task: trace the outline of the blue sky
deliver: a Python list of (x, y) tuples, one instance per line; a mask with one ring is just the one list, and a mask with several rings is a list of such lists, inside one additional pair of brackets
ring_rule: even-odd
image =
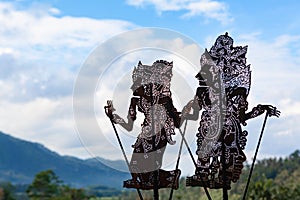
[[(49, 1), (47, 2), (62, 11), (60, 16), (69, 15), (79, 17), (89, 17), (99, 19), (113, 19), (129, 21), (139, 26), (148, 27), (160, 27), (172, 29), (184, 33), (200, 42), (204, 34), (218, 33), (222, 33), (226, 30), (230, 30), (240, 34), (244, 34), (248, 32), (262, 32), (261, 39), (270, 39), (279, 35), (298, 33), (300, 26), (297, 22), (298, 15), (297, 1), (289, 1), (285, 2), (268, 0), (259, 2), (248, 1), (240, 3), (235, 1), (225, 1), (221, 2), (213, 1), (206, 1), (212, 3), (219, 3), (208, 11), (199, 11), (189, 15), (193, 8), (187, 8), (189, 3), (198, 1), (125, 1), (117, 0), (112, 2), (90, 1), (76, 1), (76, 4), (71, 1)], [(217, 16), (209, 16), (208, 12), (212, 12)], [(179, 7), (173, 8), (172, 4)], [(176, 2), (186, 2), (181, 4)]]
[[(84, 1), (58, 0), (36, 1), (20, 0), (16, 1), (0, 1), (0, 130), (20, 138), (41, 143), (47, 147), (64, 155), (72, 155), (83, 158), (96, 155), (108, 158), (117, 159), (122, 158), (118, 150), (114, 151), (108, 148), (109, 143), (97, 145), (105, 147), (106, 151), (97, 150), (98, 154), (83, 146), (78, 136), (73, 118), (73, 90), (76, 78), (86, 60), (96, 47), (116, 35), (139, 28), (154, 27), (170, 29), (184, 35), (197, 43), (203, 48), (210, 48), (218, 35), (223, 34), (227, 31), (235, 41), (235, 45), (248, 45), (248, 61), (252, 68), (252, 86), (249, 98), (250, 109), (258, 103), (270, 103), (276, 105), (282, 112), (281, 118), (269, 120), (263, 142), (260, 151), (260, 158), (272, 156), (285, 156), (299, 148), (300, 134), (300, 128), (296, 126), (300, 121), (300, 67), (300, 25), (299, 2), (295, 0), (283, 1), (225, 1), (203, 0), (144, 0)], [(263, 117), (249, 121), (247, 128), (249, 132), (248, 141), (246, 152), (249, 158), (253, 154)], [(110, 97), (106, 97), (100, 96), (103, 100)], [(109, 126), (105, 131), (111, 131)]]

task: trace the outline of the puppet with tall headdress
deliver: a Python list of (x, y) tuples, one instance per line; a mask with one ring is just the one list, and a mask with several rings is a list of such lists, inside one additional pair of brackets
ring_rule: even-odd
[(246, 65), (246, 60), (247, 46), (242, 47), (240, 46), (234, 47), (232, 38), (226, 33), (225, 35), (220, 35), (217, 39), (215, 43), (209, 51), (205, 50), (200, 60), (201, 70), (196, 76), (199, 81), (199, 85), (194, 100), (190, 101), (186, 107), (193, 107), (193, 114), (182, 113), (188, 119), (197, 119), (200, 110), (203, 110), (197, 136), (197, 152), (198, 158), (195, 175), (187, 178), (186, 186), (195, 186), (206, 187), (214, 189), (221, 188), (230, 189), (231, 182), (235, 182), (239, 179), (246, 157), (243, 151), (247, 141), (246, 137), (248, 132), (242, 129), (241, 125), (245, 126), (248, 119), (256, 117), (267, 111), (269, 116), (279, 116), (279, 111), (274, 107), (270, 105), (259, 105), (253, 108), (250, 112), (246, 113), (248, 106), (247, 98), (250, 89), (251, 77), (250, 65)]
[(106, 108), (106, 112), (113, 122), (120, 125), (127, 130), (131, 131), (136, 118), (137, 110), (144, 114), (144, 120), (141, 126), (141, 131), (133, 147), (134, 149), (129, 168), (133, 178), (124, 182), (124, 187), (130, 188), (149, 189), (153, 189), (154, 185), (155, 172), (158, 172), (158, 188), (178, 188), (178, 179), (180, 175), (180, 170), (166, 171), (161, 169), (163, 156), (167, 143), (172, 144), (176, 144), (172, 139), (175, 127), (179, 127), (180, 121), (179, 113), (173, 105), (170, 88), (170, 83), (172, 76), (172, 72), (173, 62), (161, 61), (154, 62), (152, 66), (144, 65), (140, 62), (139, 62), (137, 67), (134, 68), (132, 76), (133, 84), (131, 87), (134, 97), (131, 98), (127, 119), (129, 120), (126, 121), (118, 115), (113, 113), (114, 110), (111, 101)]

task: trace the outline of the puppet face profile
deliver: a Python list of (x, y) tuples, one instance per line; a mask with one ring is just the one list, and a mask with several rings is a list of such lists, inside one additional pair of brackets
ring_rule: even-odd
[(142, 78), (138, 77), (133, 83), (133, 86), (132, 84), (131, 88), (133, 92), (133, 95), (136, 96), (143, 96), (145, 92), (144, 87), (145, 86), (141, 84), (142, 82)]

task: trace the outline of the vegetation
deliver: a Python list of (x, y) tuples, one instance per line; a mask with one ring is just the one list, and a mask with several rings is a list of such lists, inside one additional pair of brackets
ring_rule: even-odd
[(48, 170), (38, 173), (35, 177), (35, 178), (32, 183), (28, 188), (26, 192), (29, 198), (33, 200), (81, 200), (88, 199), (83, 189), (79, 189), (71, 188), (68, 186), (61, 184), (63, 183), (56, 175), (52, 170)]
[[(31, 184), (27, 187), (26, 193), (30, 200), (102, 200), (104, 199), (109, 200), (120, 199), (117, 197), (122, 191), (118, 190), (104, 186), (90, 187), (83, 189), (72, 188), (69, 186), (63, 184), (63, 181), (60, 180), (52, 170), (46, 170), (36, 174), (35, 178)], [(110, 198), (103, 198), (108, 197)]]
[(14, 186), (10, 183), (4, 183), (0, 184), (0, 200), (15, 200), (13, 193), (14, 193)]
[[(135, 190), (125, 190), (121, 191), (103, 186), (91, 187), (83, 189), (73, 188), (64, 184), (51, 169), (36, 174), (32, 183), (27, 187), (25, 195), (19, 192), (24, 189), (25, 185), (13, 185), (9, 183), (4, 183), (0, 184), (0, 200), (16, 200), (20, 199), (41, 200), (107, 200), (126, 200), (139, 199)], [(300, 200), (300, 151), (298, 150), (286, 158), (271, 158), (258, 161), (255, 166), (253, 175), (251, 180), (246, 199), (255, 200)], [(181, 178), (180, 183), (180, 188), (174, 191), (173, 198), (175, 200), (206, 200), (207, 198), (203, 189), (204, 188), (190, 187), (185, 187), (185, 178)], [(246, 165), (240, 178), (237, 183), (232, 184), (232, 188), (229, 192), (229, 200), (238, 200), (242, 199), (249, 172), (250, 166)], [(222, 199), (222, 190), (209, 190), (212, 199), (217, 200)], [(160, 199), (168, 199), (169, 195), (170, 189), (160, 189)], [(152, 191), (142, 191), (144, 199), (153, 199), (153, 195)]]
[[(274, 158), (265, 159), (257, 162), (255, 166), (253, 175), (249, 187), (246, 199), (255, 200), (300, 200), (300, 151), (297, 150), (285, 159), (281, 158), (278, 159)], [(174, 192), (173, 197), (174, 200), (206, 200), (207, 198), (203, 189), (204, 188), (189, 187), (185, 187), (185, 178), (180, 179), (180, 188)], [(250, 166), (246, 165), (240, 178), (237, 183), (232, 184), (232, 188), (229, 192), (229, 200), (240, 200), (242, 199), (248, 176), (250, 168)], [(213, 200), (222, 200), (222, 190), (208, 190)], [(135, 191), (123, 193), (121, 199), (127, 200), (132, 199), (136, 199), (137, 195)], [(168, 189), (160, 189), (160, 195), (161, 199), (168, 199), (170, 190)], [(153, 199), (152, 191), (143, 191), (144, 199)]]

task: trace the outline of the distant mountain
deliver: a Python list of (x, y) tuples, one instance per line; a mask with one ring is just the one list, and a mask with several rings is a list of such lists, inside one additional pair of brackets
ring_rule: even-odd
[(128, 171), (128, 167), (125, 161), (121, 160), (110, 160), (99, 157), (97, 157), (88, 159), (85, 160), (88, 164), (93, 165), (98, 165), (99, 161), (100, 162), (106, 165), (107, 166), (109, 166), (120, 171), (126, 171), (124, 172)]
[(0, 182), (7, 181), (16, 184), (26, 184), (31, 183), (35, 175), (42, 170), (52, 169), (64, 183), (76, 187), (85, 187), (95, 185), (102, 185), (121, 189), (123, 181), (129, 178), (130, 174), (125, 172), (119, 171), (109, 167), (101, 162), (109, 164), (109, 166), (117, 166), (117, 168), (126, 169), (126, 164), (122, 161), (111, 161), (101, 158), (97, 158), (84, 160), (69, 156), (61, 156), (40, 144), (21, 140), (0, 132)]

